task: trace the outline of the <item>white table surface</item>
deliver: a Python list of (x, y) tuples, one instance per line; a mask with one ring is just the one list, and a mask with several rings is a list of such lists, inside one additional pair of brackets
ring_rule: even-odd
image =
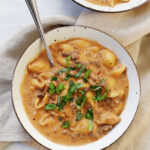
[[(0, 0), (0, 46), (14, 33), (20, 28), (29, 23), (32, 22), (32, 19), (28, 9), (25, 3), (25, 0)], [(82, 11), (88, 11), (88, 10), (76, 4), (70, 0), (37, 0), (37, 2), (41, 18), (42, 17), (44, 17), (52, 15), (61, 14), (77, 17), (79, 16)], [(4, 149), (6, 150), (35, 150), (23, 144), (18, 142), (19, 143), (14, 143)]]

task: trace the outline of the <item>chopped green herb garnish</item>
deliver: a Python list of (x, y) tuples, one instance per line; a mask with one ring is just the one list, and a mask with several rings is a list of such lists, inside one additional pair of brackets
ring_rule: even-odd
[(70, 70), (70, 66), (69, 61), (71, 58), (71, 56), (68, 56), (66, 59), (67, 72), (67, 74)]
[(86, 69), (86, 67), (84, 66), (82, 66), (78, 73), (75, 75), (75, 78), (81, 77), (80, 76)]
[(56, 93), (59, 94), (65, 89), (65, 85), (62, 83), (61, 83), (57, 86), (56, 91)]
[(66, 81), (70, 80), (68, 79), (74, 77), (70, 74), (67, 74), (65, 78)]
[(55, 110), (57, 106), (56, 104), (48, 104), (47, 105), (46, 104), (44, 108), (46, 109), (44, 110)]
[(89, 131), (92, 131), (93, 129), (93, 121), (91, 120), (89, 120)]
[(57, 106), (60, 106), (61, 98), (61, 96), (58, 97)]
[(51, 82), (49, 85), (49, 93), (53, 94), (54, 92), (55, 94), (56, 88)]
[(51, 81), (57, 81), (57, 76), (52, 76), (51, 79)]
[(68, 71), (68, 69), (67, 68), (63, 68), (59, 70), (58, 69), (58, 73), (60, 76), (63, 72), (67, 73)]
[(83, 115), (79, 109), (77, 112), (76, 119), (76, 121), (80, 121), (83, 117)]
[(64, 121), (62, 125), (63, 128), (67, 128), (71, 126), (70, 125), (69, 121)]
[(96, 91), (96, 98), (94, 95), (93, 100), (98, 101), (105, 100), (107, 97), (109, 93), (109, 87), (108, 89), (106, 86), (104, 95), (101, 95), (100, 91)]
[(74, 98), (73, 97), (69, 99), (69, 101), (70, 103), (74, 101)]
[(62, 110), (65, 105), (67, 104), (68, 98), (66, 96), (62, 96), (59, 100), (59, 105), (57, 102), (58, 107), (58, 111)]
[(82, 65), (83, 64), (79, 63), (76, 65), (76, 69), (78, 69), (82, 67)]
[(93, 91), (97, 91), (101, 89), (101, 86), (97, 85), (93, 86), (90, 86), (91, 90)]
[(59, 117), (59, 121), (62, 121), (64, 119), (61, 117)]
[(93, 120), (94, 118), (93, 114), (93, 110), (91, 108), (89, 109), (88, 109), (85, 115), (85, 118), (89, 120)]
[(106, 79), (107, 78), (102, 78), (104, 79), (100, 80), (100, 84), (104, 84), (104, 83)]
[(80, 91), (81, 95), (78, 96), (78, 100), (76, 101), (76, 105), (77, 109), (78, 109), (82, 108), (85, 103), (87, 99), (86, 95), (85, 97), (85, 92), (84, 91)]
[(89, 68), (85, 73), (83, 77), (83, 81), (86, 82), (87, 82), (87, 80), (91, 72), (91, 70)]

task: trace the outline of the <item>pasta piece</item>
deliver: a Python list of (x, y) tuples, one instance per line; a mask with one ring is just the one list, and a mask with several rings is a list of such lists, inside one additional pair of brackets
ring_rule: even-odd
[(67, 43), (62, 43), (64, 44), (60, 44), (59, 48), (65, 53), (67, 54), (72, 53), (73, 49), (72, 45)]
[(121, 65), (118, 67), (114, 68), (112, 72), (111, 73), (112, 76), (117, 77), (121, 75), (126, 69), (126, 66)]
[(113, 68), (116, 64), (116, 57), (113, 53), (106, 49), (102, 50), (102, 57), (103, 63), (106, 67)]
[(89, 101), (89, 105), (90, 103), (93, 108), (95, 105), (95, 101), (94, 103), (93, 96), (94, 96), (92, 92), (90, 91), (89, 92), (88, 91), (86, 95), (87, 99), (88, 103)]
[(37, 109), (39, 109), (45, 106), (47, 103), (49, 99), (49, 95), (50, 94), (46, 93), (43, 99), (40, 101), (40, 98), (35, 98), (34, 101), (36, 110)]
[(44, 71), (46, 66), (44, 62), (40, 60), (36, 60), (35, 62), (29, 64), (27, 67), (29, 71), (37, 73), (40, 73)]
[(41, 126), (45, 126), (49, 124), (54, 124), (55, 122), (55, 121), (52, 117), (51, 118), (49, 114), (44, 114), (46, 115), (43, 115), (41, 119), (40, 118), (39, 122)]
[(90, 45), (91, 44), (87, 41), (83, 39), (74, 39), (76, 40), (71, 40), (73, 41), (69, 42), (75, 46), (82, 48), (89, 47)]
[(100, 125), (106, 124), (107, 125), (114, 125), (120, 122), (121, 118), (120, 120), (120, 117), (110, 112), (104, 112), (100, 118), (100, 120), (97, 120), (97, 123)]
[(107, 0), (108, 5), (112, 6), (113, 8), (115, 5), (115, 0)]
[(119, 92), (116, 90), (111, 90), (109, 93), (108, 97), (113, 98), (118, 97), (119, 96)]
[(56, 59), (57, 59), (58, 63), (64, 67), (66, 67), (66, 61), (65, 57), (62, 57), (58, 55)]
[(92, 47), (87, 47), (86, 49), (91, 51), (98, 52), (99, 52), (100, 48), (101, 47), (95, 46), (90, 46)]
[(118, 115), (122, 112), (123, 108), (123, 103), (121, 102), (119, 102), (117, 106), (113, 109), (114, 114)]
[(112, 89), (116, 86), (116, 79), (112, 77), (108, 76), (107, 78), (106, 76), (106, 83), (109, 88)]
[(84, 119), (80, 120), (74, 128), (75, 133), (76, 132), (83, 133), (89, 133), (90, 132), (89, 129), (89, 121), (88, 120), (83, 118)]
[(52, 111), (50, 111), (50, 115), (51, 113), (54, 117), (55, 116), (59, 117), (57, 116), (61, 117), (65, 117), (65, 116), (64, 112), (59, 112), (59, 113)]
[(82, 86), (78, 88), (82, 90), (83, 89), (85, 89), (90, 87), (90, 84), (88, 83), (82, 82), (84, 81), (80, 79), (80, 80), (77, 81), (77, 83), (81, 83), (82, 85)]
[(33, 87), (34, 86), (36, 88), (43, 88), (44, 86), (44, 82), (40, 82), (36, 79), (31, 79), (31, 83)]

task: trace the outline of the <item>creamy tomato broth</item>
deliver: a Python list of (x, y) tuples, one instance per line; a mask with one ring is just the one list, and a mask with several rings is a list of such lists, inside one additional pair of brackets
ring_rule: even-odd
[(114, 53), (96, 42), (85, 39), (75, 38), (64, 41), (55, 43), (50, 46), (54, 61), (54, 67), (50, 67), (46, 54), (44, 50), (31, 62), (27, 66), (25, 75), (21, 85), (21, 93), (24, 105), (27, 115), (35, 128), (50, 140), (54, 142), (66, 145), (80, 145), (89, 143), (99, 139), (105, 135), (117, 124), (121, 121), (119, 116), (125, 105), (129, 87), (127, 74), (126, 73), (126, 66), (122, 65)]
[(112, 6), (113, 7), (118, 4), (123, 3), (129, 2), (131, 0), (85, 0), (87, 1), (94, 4), (98, 5), (107, 6)]

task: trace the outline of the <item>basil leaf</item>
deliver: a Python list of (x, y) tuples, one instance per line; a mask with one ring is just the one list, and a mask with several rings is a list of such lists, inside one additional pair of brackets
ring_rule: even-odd
[(85, 73), (83, 77), (83, 81), (86, 82), (87, 82), (87, 78), (88, 78), (91, 72), (91, 70), (89, 68)]
[(46, 109), (44, 110), (55, 110), (57, 106), (56, 104), (48, 104), (47, 105), (46, 104), (44, 108)]
[(52, 76), (51, 79), (51, 81), (57, 81), (57, 76)]
[(85, 115), (85, 118), (89, 120), (93, 120), (94, 118), (93, 114), (93, 110), (91, 108), (89, 109), (88, 109)]
[(107, 97), (109, 93), (109, 87), (108, 89), (106, 86), (104, 95), (101, 95), (99, 91), (96, 91), (96, 97), (93, 97), (93, 100), (98, 101), (105, 100)]
[(83, 117), (83, 115), (79, 109), (77, 112), (76, 119), (76, 121), (80, 121)]
[(49, 85), (49, 93), (53, 94), (54, 92), (55, 94), (56, 88), (51, 82)]
[(82, 67), (79, 71), (75, 76), (75, 78), (78, 78), (86, 69), (85, 65), (84, 67), (83, 65)]
[(89, 131), (91, 131), (93, 130), (93, 121), (91, 120), (89, 120), (89, 127), (88, 125)]
[(62, 125), (63, 128), (67, 128), (71, 126), (70, 125), (69, 121), (64, 121)]

